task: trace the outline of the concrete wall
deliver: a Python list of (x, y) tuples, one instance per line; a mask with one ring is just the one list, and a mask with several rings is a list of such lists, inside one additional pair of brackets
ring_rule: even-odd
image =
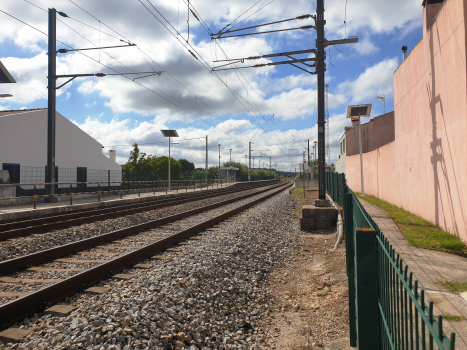
[(343, 154), (341, 154), (339, 159), (337, 159), (335, 167), (335, 171), (339, 173), (346, 173), (346, 159), (347, 157), (345, 153)]
[[(39, 110), (4, 116), (0, 116), (0, 168), (2, 163), (18, 163), (23, 166), (38, 167), (44, 167), (47, 163), (47, 109)], [(102, 153), (102, 145), (67, 119), (57, 112), (56, 117), (56, 165), (60, 168), (67, 168), (86, 167), (90, 169), (121, 170), (121, 166), (112, 161)]]
[[(394, 141), (395, 137), (394, 116), (394, 112), (390, 112), (374, 118), (368, 123), (361, 125), (362, 151), (363, 153), (370, 152), (390, 142)], [(346, 155), (349, 156), (359, 154), (359, 134), (358, 127), (354, 127), (346, 130)]]
[[(365, 192), (379, 197), (427, 219), (467, 241), (467, 137), (467, 103), (466, 30), (465, 15), (467, 11), (467, 2), (460, 0), (446, 0), (439, 9), (432, 25), (427, 27), (424, 21), (424, 36), (394, 74), (395, 128), (395, 141), (363, 156), (365, 188)], [(360, 191), (359, 155), (347, 156), (347, 174), (349, 186), (356, 191)]]

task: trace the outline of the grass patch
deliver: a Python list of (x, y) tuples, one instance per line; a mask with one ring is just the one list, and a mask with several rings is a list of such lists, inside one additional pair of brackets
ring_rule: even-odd
[(387, 212), (390, 217), (395, 221), (411, 245), (424, 248), (441, 250), (459, 252), (465, 255), (467, 254), (467, 248), (465, 243), (458, 237), (448, 232), (444, 231), (439, 227), (424, 219), (403, 209), (382, 200), (376, 197), (366, 195), (362, 198), (360, 193), (354, 192), (358, 197), (370, 203)]
[[(299, 200), (303, 200), (303, 195), (304, 191), (302, 187), (295, 187), (291, 193), (293, 197), (294, 197), (296, 201)], [(302, 214), (302, 207), (301, 205), (297, 205), (296, 211), (299, 218), (301, 218)]]
[(459, 293), (466, 292), (467, 290), (467, 282), (458, 281), (454, 280), (455, 281), (447, 281), (449, 282), (444, 281), (440, 281), (436, 282), (436, 283), (449, 290), (452, 292)]
[(462, 316), (456, 315), (440, 315), (442, 316), (444, 320), (453, 321), (457, 321), (455, 322), (462, 321), (465, 319)]

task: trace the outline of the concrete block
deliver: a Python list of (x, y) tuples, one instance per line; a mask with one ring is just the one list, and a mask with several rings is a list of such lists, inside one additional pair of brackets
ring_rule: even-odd
[(319, 199), (315, 200), (315, 206), (318, 207), (329, 207), (331, 206), (331, 202), (330, 204), (329, 200), (325, 199)]
[(114, 279), (117, 279), (128, 280), (133, 278), (134, 276), (135, 275), (125, 274), (117, 274), (111, 277)]
[(172, 252), (181, 252), (184, 250), (180, 248), (168, 248), (167, 251)]
[(317, 207), (314, 205), (306, 205), (302, 207), (302, 217), (305, 218), (322, 218), (337, 219), (338, 214), (337, 210), (333, 207)]
[(12, 342), (14, 343), (19, 342), (32, 332), (29, 331), (24, 329), (16, 328), (10, 328), (0, 332), (0, 340), (6, 343)]
[(10, 178), (8, 170), (0, 170), (0, 184), (10, 184), (11, 182), (11, 178)]
[(77, 307), (72, 306), (68, 305), (55, 305), (45, 310), (45, 314), (51, 314), (52, 316), (56, 316), (61, 317), (69, 315), (72, 311), (76, 309)]
[(316, 229), (319, 230), (332, 229), (336, 229), (337, 225), (337, 219), (318, 218), (317, 220), (316, 218)]
[(315, 230), (316, 228), (316, 218), (301, 218), (300, 221), (300, 227), (302, 231), (310, 232)]
[(0, 184), (0, 198), (11, 198), (16, 197), (16, 187), (14, 186), (1, 186)]
[(111, 290), (110, 289), (109, 287), (92, 287), (85, 290), (85, 293), (94, 294), (103, 294)]
[(138, 264), (134, 265), (134, 268), (145, 269), (149, 269), (153, 267), (153, 265), (149, 264)]

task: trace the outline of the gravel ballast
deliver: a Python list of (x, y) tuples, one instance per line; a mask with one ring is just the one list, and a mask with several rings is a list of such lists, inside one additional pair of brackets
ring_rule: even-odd
[(163, 253), (168, 259), (154, 260), (147, 259), (141, 263), (154, 265), (149, 269), (126, 269), (122, 273), (134, 275), (130, 280), (106, 280), (97, 285), (110, 287), (110, 292), (99, 295), (77, 294), (65, 302), (77, 306), (76, 310), (66, 317), (36, 316), (14, 326), (32, 330), (25, 343), (0, 345), (0, 348), (44, 349), (275, 349), (275, 340), (263, 327), (267, 322), (269, 313), (281, 308), (269, 289), (269, 274), (272, 268), (290, 254), (300, 238), (298, 223), (294, 218), (294, 199), (285, 190), (281, 193), (216, 226), (185, 245), (177, 246), (181, 251)]
[(116, 230), (173, 215), (189, 210), (247, 194), (257, 192), (260, 188), (220, 196), (155, 210), (129, 215), (119, 218), (105, 220), (97, 222), (39, 234), (34, 234), (30, 236), (18, 238), (0, 242), (0, 261), (15, 258), (57, 246), (96, 236)]

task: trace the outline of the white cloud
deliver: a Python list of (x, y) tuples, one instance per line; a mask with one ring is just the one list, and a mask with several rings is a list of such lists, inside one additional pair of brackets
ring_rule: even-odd
[(386, 59), (368, 68), (362, 73), (359, 76), (356, 80), (352, 81), (349, 80), (339, 84), (338, 89), (341, 93), (351, 96), (352, 103), (357, 103), (362, 102), (366, 99), (373, 99), (380, 94), (390, 95), (393, 90), (393, 73), (398, 65), (398, 58), (392, 58), (390, 59)]
[(356, 44), (351, 46), (353, 47), (358, 54), (363, 55), (367, 55), (375, 53), (381, 50), (374, 44), (373, 43), (368, 37), (366, 37), (362, 40), (358, 40), (360, 41)]

